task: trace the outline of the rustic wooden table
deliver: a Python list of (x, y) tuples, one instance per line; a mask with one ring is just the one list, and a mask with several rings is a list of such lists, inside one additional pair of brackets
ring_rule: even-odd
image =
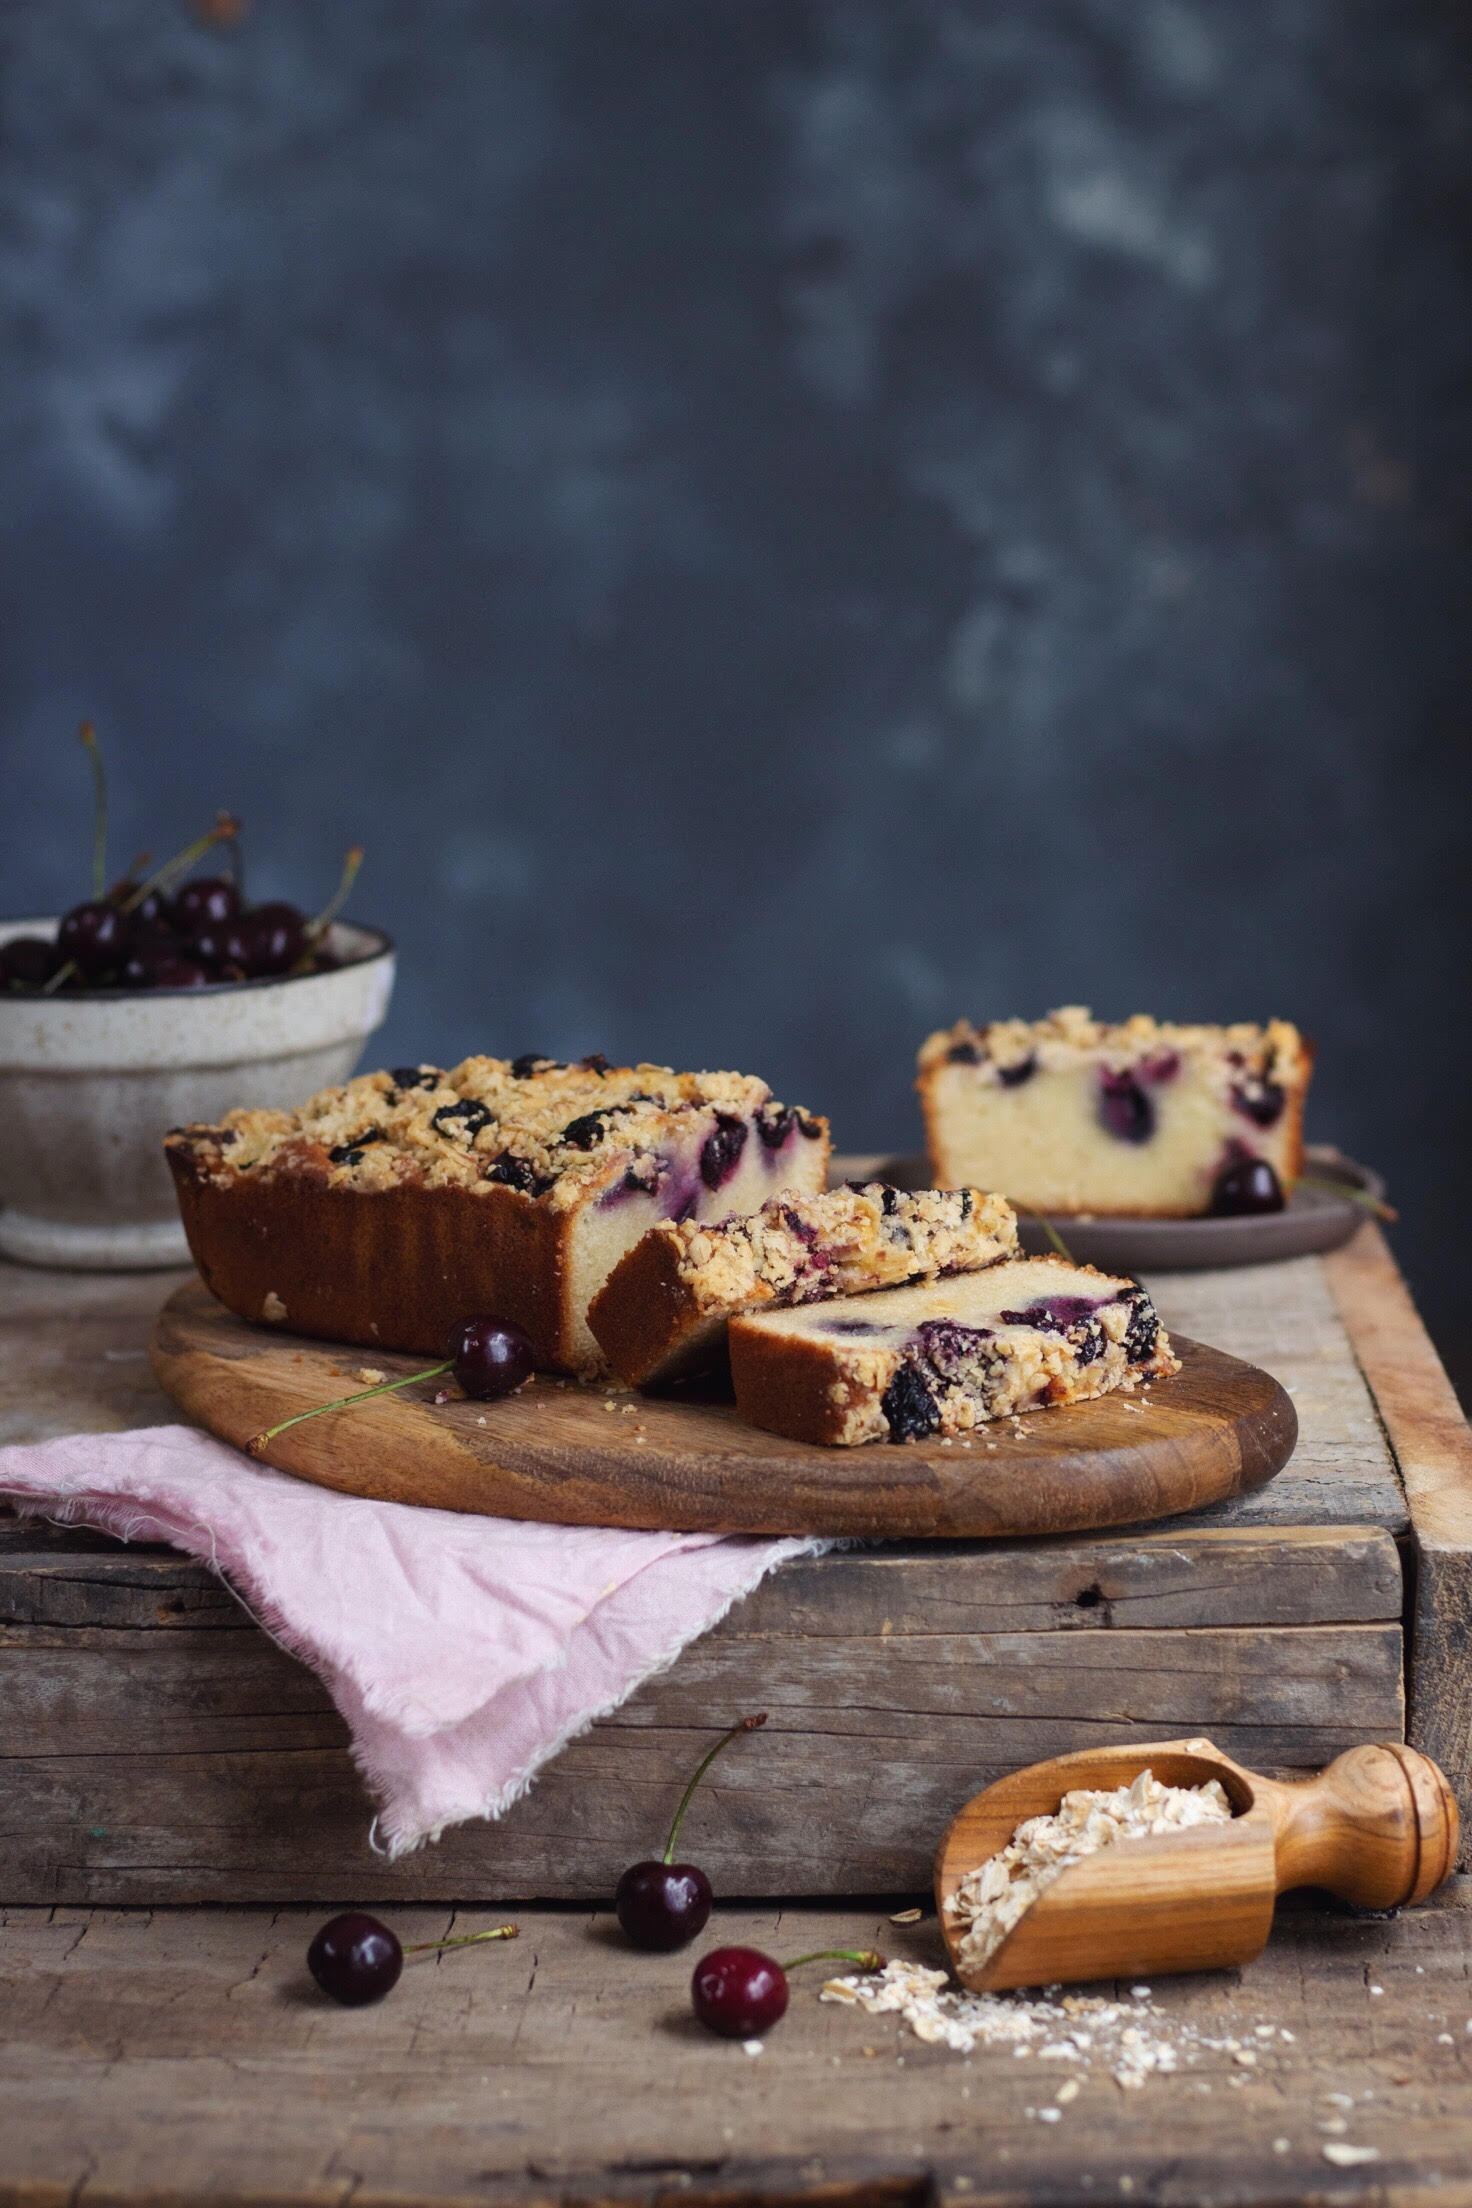
[[(406, 1938), (477, 1927), (507, 1912), (449, 1906), (457, 1894), (598, 1893), (663, 1820), (672, 1779), (731, 1697), (777, 1704), (770, 1741), (713, 1795), (700, 1851), (727, 1892), (847, 1892), (915, 1886), (946, 1815), (1000, 1767), (1098, 1738), (1214, 1728), (1245, 1761), (1302, 1763), (1401, 1728), (1446, 1764), (1466, 1805), (1472, 1760), (1472, 1440), (1376, 1229), (1328, 1261), (1153, 1282), (1168, 1322), (1269, 1366), (1294, 1392), (1303, 1434), (1293, 1465), (1260, 1495), (1189, 1524), (1053, 1543), (870, 1552), (793, 1569), (546, 1774), (509, 1833), (474, 1827), (377, 1879), (339, 1722), (314, 1682), (256, 1633), (210, 1576), (188, 1560), (83, 1534), (0, 1528), (0, 2208), (103, 2201), (848, 2200), (1472, 2201), (1472, 1879), (1453, 1880), (1427, 1907), (1384, 1921), (1290, 1898), (1266, 1956), (1244, 1972), (1158, 1984), (1141, 2021), (1180, 2049), (1180, 2068), (1127, 2091), (1101, 2052), (1059, 2061), (924, 2045), (894, 2019), (818, 2003), (813, 1972), (760, 2056), (706, 2038), (686, 2011), (688, 1959), (633, 1957), (604, 1909), (524, 1907), (520, 1943), (417, 1961), (382, 2009), (340, 2012), (314, 1994), (301, 1959), (322, 1907), (238, 1904), (379, 1898)], [(167, 1418), (142, 1354), (149, 1316), (174, 1280), (52, 1276), (0, 1265), (0, 1442)], [(896, 1927), (872, 1901), (724, 1906), (706, 1938), (750, 1938), (781, 1953), (856, 1943), (935, 1962), (934, 1920)], [(174, 1898), (218, 1907), (88, 1907)]]
[[(0, 1913), (4, 2056), (0, 2066), (0, 2201), (10, 2208), (162, 2208), (162, 2203), (425, 2204), (639, 2201), (692, 2204), (861, 2203), (866, 2208), (980, 2204), (1374, 2202), (1449, 2208), (1472, 2201), (1472, 1880), (1458, 1879), (1425, 1907), (1385, 1922), (1288, 1902), (1265, 1957), (1244, 1972), (1156, 1983), (1148, 2034), (1183, 2042), (1182, 2068), (1129, 2091), (1098, 2061), (1017, 2058), (1005, 2045), (964, 2056), (919, 2041), (894, 2018), (819, 2003), (814, 1970), (758, 2056), (704, 2035), (687, 2010), (688, 1958), (632, 1956), (604, 1912), (531, 1911), (517, 1943), (416, 1961), (381, 2008), (341, 2011), (315, 1994), (302, 1963), (315, 1915), (305, 1910), (15, 1911)], [(903, 1929), (847, 1906), (719, 1910), (708, 1937), (748, 1939), (780, 1953), (879, 1939), (889, 1953), (936, 1958), (934, 1921)], [(394, 1912), (400, 1932), (424, 1938), (497, 1920), (425, 1907)]]

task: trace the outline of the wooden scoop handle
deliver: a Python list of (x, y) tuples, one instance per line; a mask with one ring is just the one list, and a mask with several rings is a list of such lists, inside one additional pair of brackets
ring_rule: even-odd
[(1308, 1885), (1325, 1889), (1360, 1907), (1391, 1908), (1421, 1900), (1441, 1883), (1457, 1860), (1461, 1826), (1456, 1804), (1438, 1766), (1412, 1748), (1396, 1744), (1358, 1747), (1338, 1756), (1320, 1775), (1303, 1784), (1255, 1781), (1258, 1804), (1270, 1813), (1274, 1829), (1277, 1891)]

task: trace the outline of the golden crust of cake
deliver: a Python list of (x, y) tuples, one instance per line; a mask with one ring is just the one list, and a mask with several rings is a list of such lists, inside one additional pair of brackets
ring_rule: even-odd
[(175, 1130), (170, 1145), (188, 1145), (198, 1170), (211, 1179), (305, 1175), (338, 1189), (381, 1192), (405, 1186), (485, 1191), (506, 1186), (558, 1208), (573, 1206), (623, 1173), (653, 1188), (661, 1144), (689, 1127), (695, 1114), (764, 1115), (773, 1126), (799, 1118), (805, 1132), (827, 1132), (822, 1123), (773, 1102), (766, 1082), (734, 1072), (681, 1073), (656, 1065), (613, 1068), (594, 1058), (577, 1065), (475, 1056), (448, 1071), (426, 1066), (371, 1073), (319, 1093), (294, 1112), (244, 1109), (229, 1112), (218, 1127)]
[(1005, 1200), (976, 1189), (907, 1192), (874, 1183), (807, 1196), (791, 1193), (775, 1196), (751, 1214), (711, 1224), (694, 1220), (658, 1224), (619, 1262), (590, 1309), (589, 1322), (613, 1370), (636, 1386), (668, 1378), (721, 1348), (725, 1321), (735, 1313), (874, 1290), (949, 1272), (969, 1271), (1000, 1261), (1017, 1250), (1016, 1217)]
[(1220, 1025), (1161, 1022), (1144, 1013), (1116, 1023), (1098, 1022), (1087, 1007), (1066, 1006), (1035, 1022), (1007, 1018), (979, 1026), (965, 1019), (928, 1037), (918, 1053), (922, 1076), (933, 1067), (965, 1057), (965, 1061), (995, 1068), (997, 1078), (1032, 1059), (1044, 1070), (1092, 1062), (1120, 1070), (1158, 1052), (1214, 1052), (1229, 1060), (1234, 1052), (1243, 1069), (1289, 1086), (1309, 1076), (1313, 1053), (1295, 1025), (1284, 1020)]

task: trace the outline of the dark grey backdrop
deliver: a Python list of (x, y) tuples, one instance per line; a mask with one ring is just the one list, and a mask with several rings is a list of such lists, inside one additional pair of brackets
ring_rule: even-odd
[(1465, 1357), (1467, 856), (1472, 306), (1466, 281), (1472, 129), (1462, 11), (1367, 0), (471, 0), (258, 0), (235, 33), (211, 31), (178, 0), (10, 0), (0, 8), (2, 904), (51, 908), (83, 891), (88, 809), (74, 723), (93, 714), (115, 765), (117, 853), (171, 846), (224, 801), (244, 812), (256, 888), (318, 902), (354, 836), (370, 851), (356, 907), (399, 937), (403, 971), (384, 1056), (586, 1050), (747, 1067), (830, 1114), (851, 1147), (910, 1140), (912, 1050), (933, 1024), (1083, 1000), (1108, 1013), (1298, 1017), (1322, 1048), (1311, 1127), (1385, 1167), (1407, 1214), (1398, 1244), (1452, 1355)]

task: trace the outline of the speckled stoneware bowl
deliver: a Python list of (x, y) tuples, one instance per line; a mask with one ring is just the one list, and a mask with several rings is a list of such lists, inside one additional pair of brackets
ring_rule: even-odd
[[(326, 973), (168, 991), (64, 993), (53, 998), (0, 994), (0, 1253), (26, 1262), (80, 1269), (119, 1270), (169, 1266), (190, 1262), (161, 1140), (172, 1125), (216, 1119), (234, 1105), (290, 1107), (354, 1072), (367, 1038), (384, 1022), (394, 978), (395, 953), (386, 935), (340, 922), (329, 931), (328, 947), (345, 963)], [(0, 921), (0, 943), (22, 934), (54, 934), (55, 920)]]

